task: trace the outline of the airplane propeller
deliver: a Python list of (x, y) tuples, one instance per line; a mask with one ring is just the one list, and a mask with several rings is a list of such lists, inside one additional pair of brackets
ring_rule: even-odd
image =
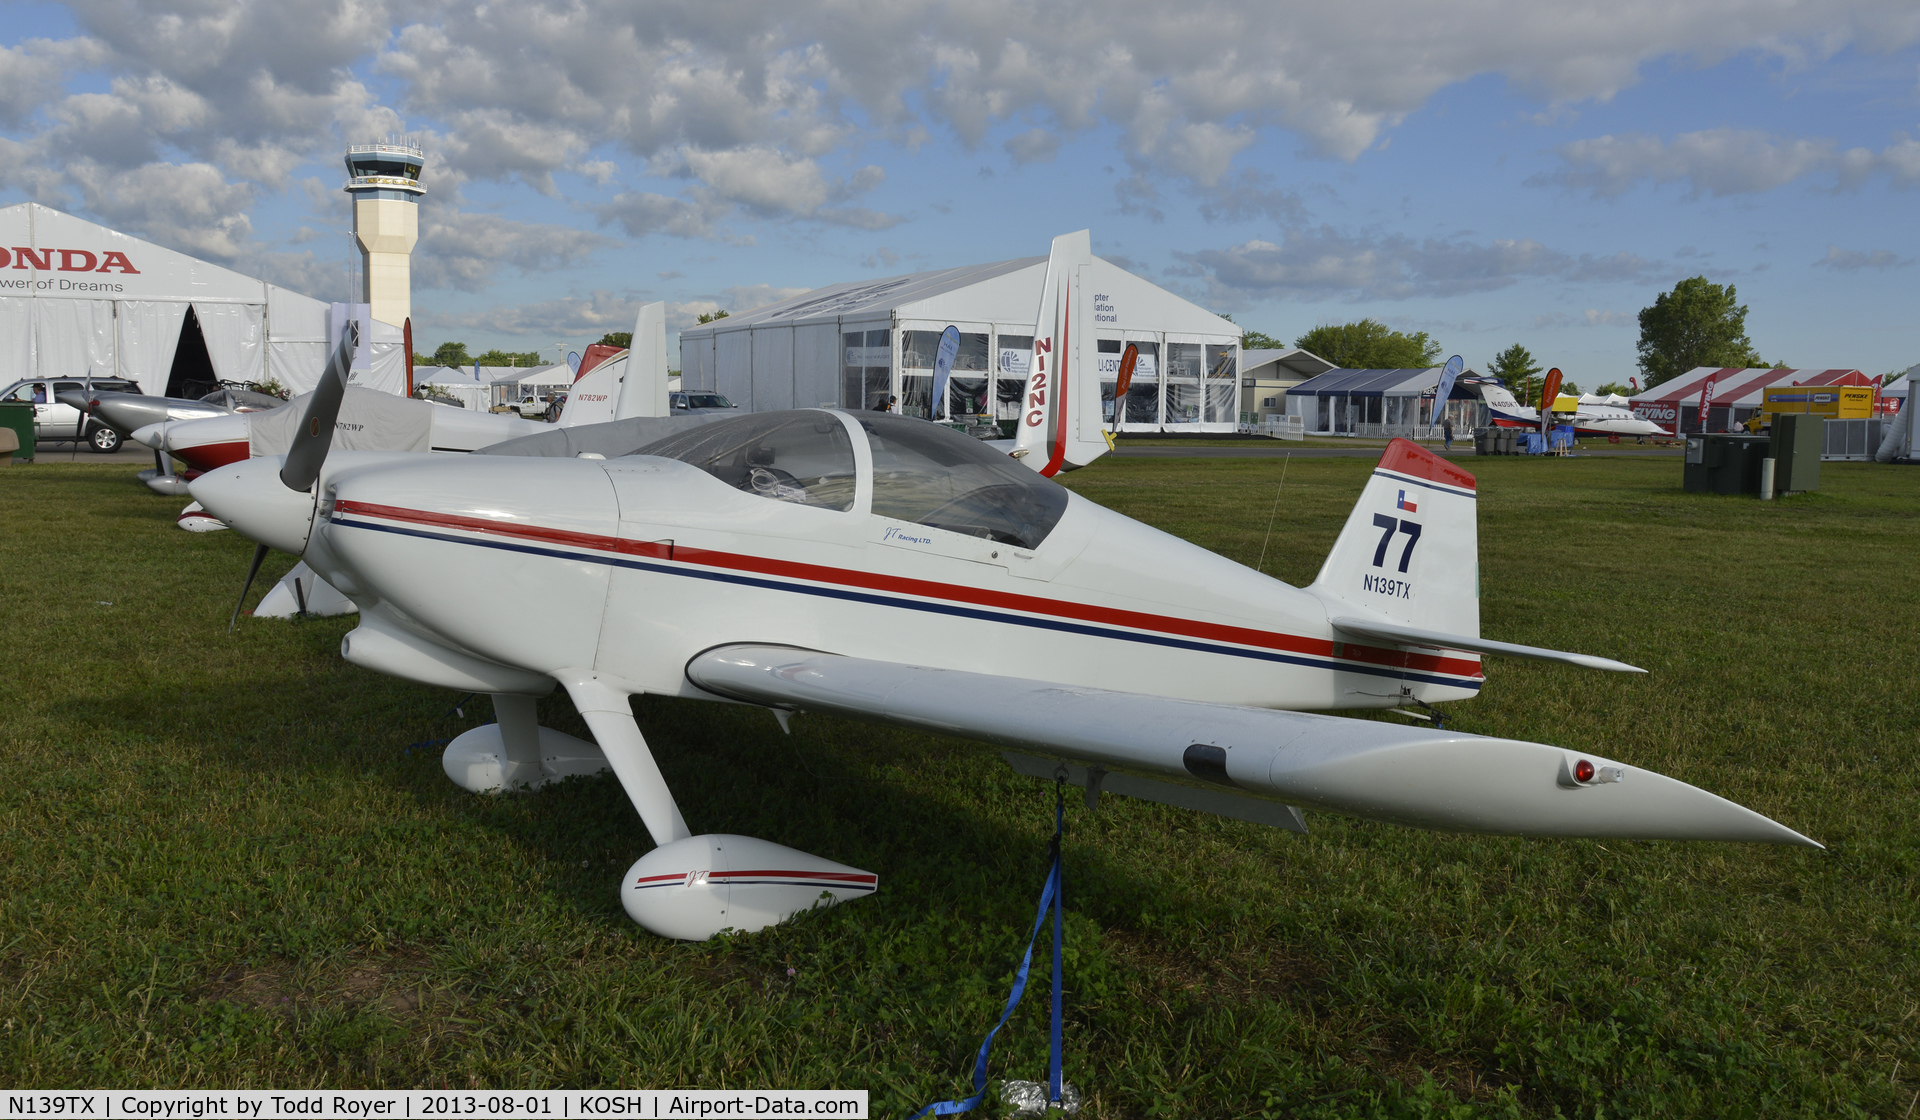
[[(279, 472), (279, 480), (292, 491), (303, 493), (313, 488), (330, 449), (335, 423), (347, 383), (353, 355), (358, 348), (359, 324), (349, 322), (308, 405), (299, 430)], [(230, 618), (229, 633), (233, 632), (247, 596), (269, 550), (269, 544), (259, 543), (255, 548), (241, 593)]]
[(313, 395), (279, 475), (281, 482), (292, 490), (303, 492), (314, 486), (330, 449), (335, 423), (348, 381), (353, 355), (359, 346), (359, 326), (357, 322), (349, 322)]
[(237, 620), (251, 586), (269, 550), (269, 546), (265, 544), (258, 544), (255, 549), (242, 591), (230, 618), (229, 635), (233, 632), (237, 624)]

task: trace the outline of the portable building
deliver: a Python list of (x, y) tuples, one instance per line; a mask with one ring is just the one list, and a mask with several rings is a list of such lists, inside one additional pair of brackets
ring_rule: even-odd
[(1269, 417), (1286, 414), (1286, 392), (1307, 380), (1336, 368), (1335, 364), (1300, 348), (1283, 349), (1242, 349), (1240, 359), (1241, 397), (1239, 408), (1242, 424), (1258, 424)]
[(1766, 389), (1797, 386), (1877, 386), (1877, 382), (1857, 369), (1780, 369), (1697, 367), (1630, 398), (1630, 406), (1635, 414), (1676, 432), (1702, 432), (1699, 408), (1703, 390), (1708, 391), (1706, 431), (1727, 431), (1751, 418), (1762, 409)]
[(36, 203), (0, 207), (0, 385), (27, 377), (117, 376), (137, 382), (145, 392), (179, 396), (219, 381), (256, 383), (272, 379), (296, 393), (313, 388), (324, 369), (332, 339), (349, 315), (363, 319), (363, 348), (355, 363), (355, 383), (394, 392), (407, 392), (403, 328), (370, 320), (353, 305), (332, 305)]
[(1403, 369), (1334, 369), (1294, 386), (1286, 392), (1287, 415), (1300, 417), (1303, 430), (1310, 433), (1378, 438), (1397, 437), (1422, 438), (1446, 416), (1452, 416), (1457, 431), (1468, 431), (1486, 423), (1487, 409), (1477, 388), (1482, 381), (1499, 383), (1466, 370), (1456, 379), (1444, 409), (1436, 413), (1434, 403), (1445, 367)]
[[(1020, 414), (1047, 257), (1040, 256), (873, 280), (841, 283), (680, 332), (683, 388), (718, 391), (749, 411), (818, 406), (876, 410), (895, 397), (903, 414), (923, 416), (987, 415), (1009, 422)], [(1096, 256), (1090, 280), (1106, 422), (1113, 422), (1114, 392), (1123, 347), (1132, 342), (1140, 352), (1118, 426), (1121, 431), (1233, 431), (1237, 424), (1240, 327)], [(949, 325), (958, 329), (960, 342), (945, 401), (932, 400), (933, 368), (941, 334)]]

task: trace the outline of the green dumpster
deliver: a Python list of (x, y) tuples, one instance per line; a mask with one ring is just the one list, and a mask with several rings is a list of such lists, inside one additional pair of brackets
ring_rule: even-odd
[(1775, 415), (1771, 434), (1772, 446), (1770, 453), (1775, 460), (1775, 494), (1784, 494), (1811, 491), (1818, 488), (1821, 457), (1823, 451), (1825, 417), (1817, 414), (1780, 413)]
[(10, 428), (16, 433), (20, 446), (13, 456), (14, 462), (28, 462), (34, 460), (35, 434), (35, 416), (34, 407), (30, 402), (0, 402), (0, 428)]
[(1769, 454), (1770, 440), (1764, 436), (1728, 433), (1691, 436), (1687, 437), (1683, 482), (1687, 492), (1759, 495), (1761, 464)]

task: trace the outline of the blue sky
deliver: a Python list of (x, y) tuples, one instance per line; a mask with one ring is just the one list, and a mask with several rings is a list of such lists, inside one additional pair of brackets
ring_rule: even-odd
[(1889, 372), (1920, 360), (1910, 294), (1920, 253), (1911, 208), (1920, 197), (1920, 7), (1909, 3), (1722, 0), (1584, 5), (1492, 0), (1450, 11), (1383, 0), (1314, 7), (1253, 3), (733, 4), (722, 19), (709, 4), (536, 0), (505, 7), (380, 0), (289, 6), (104, 2), (8, 5), (0, 34), (0, 204), (39, 200), (327, 299), (344, 298), (349, 218), (338, 153), (346, 142), (413, 132), (430, 150), (414, 298), (417, 340), (554, 352), (630, 326), (638, 302), (667, 300), (672, 327), (828, 283), (1043, 253), (1053, 234), (1089, 226), (1096, 251), (1246, 325), (1289, 340), (1318, 323), (1371, 317), (1429, 334), (1476, 367), (1517, 341), (1585, 387), (1633, 376), (1636, 312), (1681, 277), (1736, 283), (1755, 343), (1769, 360)]

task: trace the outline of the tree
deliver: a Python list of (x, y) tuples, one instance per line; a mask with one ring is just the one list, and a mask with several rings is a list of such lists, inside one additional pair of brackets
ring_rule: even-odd
[(1611, 395), (1632, 396), (1634, 392), (1630, 386), (1617, 382), (1607, 382), (1594, 391), (1602, 397)]
[(701, 324), (707, 324), (729, 316), (728, 312), (723, 309), (711, 314), (703, 313), (698, 316), (697, 322)]
[(632, 332), (608, 332), (601, 337), (597, 344), (611, 346), (624, 349), (631, 347)]
[(1766, 366), (1744, 330), (1748, 307), (1738, 304), (1734, 285), (1718, 286), (1699, 276), (1680, 281), (1671, 292), (1659, 294), (1653, 304), (1639, 312), (1638, 366), (1646, 375), (1649, 389), (1698, 366), (1752, 368)]
[(1402, 334), (1368, 317), (1357, 322), (1338, 325), (1326, 324), (1318, 326), (1296, 339), (1295, 345), (1334, 363), (1341, 368), (1360, 369), (1423, 368), (1435, 365), (1442, 348), (1424, 332)]
[[(1285, 349), (1289, 348), (1284, 341), (1257, 330), (1243, 328), (1241, 347), (1248, 350)], [(1232, 315), (1224, 312), (1214, 312), (1220, 317), (1230, 322), (1234, 321)]]
[(474, 362), (481, 366), (496, 367), (531, 367), (543, 364), (538, 352), (505, 352), (494, 348), (480, 355)]
[[(473, 359), (468, 355), (465, 342), (448, 341), (441, 344), (425, 364), (452, 367), (456, 368), (473, 364)], [(415, 364), (421, 364), (418, 359)]]
[(1504, 381), (1521, 405), (1531, 405), (1541, 386), (1542, 380), (1538, 375), (1542, 370), (1530, 352), (1521, 344), (1515, 343), (1494, 357), (1489, 366), (1489, 371)]

